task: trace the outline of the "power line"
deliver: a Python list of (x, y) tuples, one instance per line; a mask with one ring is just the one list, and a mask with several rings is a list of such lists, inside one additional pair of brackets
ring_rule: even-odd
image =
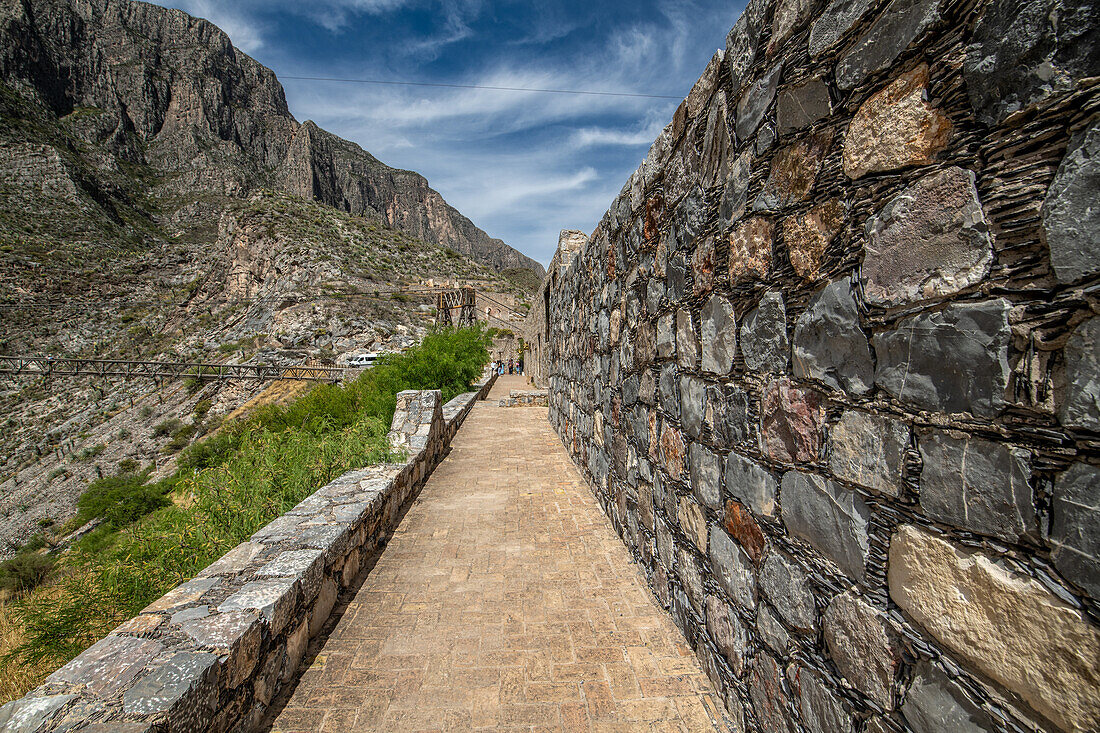
[(678, 100), (682, 98), (675, 96), (620, 92), (604, 92), (600, 91), (510, 87), (482, 85), (402, 81), (370, 79), (353, 79), (341, 78), (279, 75), (279, 79), (313, 81), (387, 85), (395, 85), (489, 90), (498, 91), (527, 92), (584, 95)]

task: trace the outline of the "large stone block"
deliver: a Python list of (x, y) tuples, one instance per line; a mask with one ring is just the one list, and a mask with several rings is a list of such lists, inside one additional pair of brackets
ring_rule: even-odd
[(1064, 361), (1065, 379), (1057, 402), (1058, 414), (1063, 425), (1091, 430), (1100, 432), (1100, 317), (1093, 317), (1077, 326), (1067, 340), (1064, 349)]
[(767, 14), (772, 4), (771, 0), (750, 0), (727, 36), (726, 41), (725, 57), (730, 73), (732, 93), (737, 96), (752, 80), (748, 73), (755, 62), (761, 34)]
[[(708, 116), (703, 149), (703, 174), (702, 185), (708, 189), (720, 182), (724, 182), (729, 170), (730, 157), (733, 144), (729, 130), (726, 97), (724, 90), (718, 94)], [(712, 67), (708, 64), (708, 70)]]
[(658, 385), (658, 390), (660, 407), (669, 415), (678, 420), (680, 416), (680, 391), (676, 365), (672, 364), (667, 364), (661, 369)]
[(1084, 133), (1072, 141), (1047, 194), (1042, 207), (1043, 231), (1050, 251), (1051, 265), (1059, 282), (1070, 283), (1100, 272), (1100, 207), (1096, 207), (1096, 192), (1100, 187), (1100, 121), (1093, 123)]
[(848, 733), (854, 729), (852, 718), (847, 707), (840, 697), (825, 685), (820, 674), (805, 666), (799, 665), (792, 668), (788, 673), (792, 686), (798, 695), (799, 705), (803, 723), (811, 733)]
[(702, 437), (706, 407), (706, 384), (701, 378), (690, 376), (682, 376), (680, 382), (681, 425), (687, 434), (697, 439)]
[(854, 592), (850, 591), (835, 597), (826, 608), (823, 618), (824, 637), (830, 655), (840, 672), (858, 689), (884, 710), (892, 710), (894, 706), (893, 688), (895, 674), (901, 663), (900, 646), (886, 616), (876, 610)]
[(848, 280), (838, 280), (830, 284), (812, 298), (807, 309), (797, 320), (793, 340), (793, 373), (798, 378), (817, 379), (834, 388), (858, 394), (870, 392), (874, 382), (874, 368), (868, 339), (860, 329), (858, 309)]
[(743, 676), (747, 668), (748, 656), (751, 650), (749, 635), (744, 624), (730, 605), (716, 595), (708, 595), (706, 602), (706, 627), (708, 632), (718, 649), (726, 659), (737, 676)]
[(269, 623), (273, 634), (278, 634), (288, 623), (298, 597), (297, 578), (279, 578), (274, 580), (248, 582), (238, 591), (229, 597), (218, 606), (218, 612), (224, 614), (235, 611), (257, 610)]
[(787, 334), (785, 305), (781, 291), (768, 291), (762, 297), (758, 306), (745, 316), (740, 331), (740, 338), (744, 360), (747, 368), (755, 372), (782, 372), (786, 370), (789, 354), (789, 343)]
[(750, 279), (762, 279), (767, 276), (771, 269), (772, 247), (774, 236), (774, 226), (767, 217), (750, 217), (736, 227), (729, 235), (730, 252), (729, 257), (729, 280), (734, 283)]
[(826, 250), (843, 228), (845, 212), (843, 204), (836, 200), (830, 200), (813, 206), (804, 212), (794, 213), (784, 218), (781, 225), (782, 236), (792, 267), (799, 276), (807, 280), (816, 280), (823, 276), (822, 267)]
[(828, 129), (813, 133), (778, 151), (773, 158), (768, 177), (761, 192), (753, 204), (754, 211), (778, 210), (808, 199), (833, 138), (832, 131)]
[(743, 441), (754, 442), (750, 439), (755, 426), (749, 422), (749, 407), (747, 393), (736, 384), (731, 383), (724, 385), (708, 385), (708, 392), (706, 422), (714, 438), (716, 445), (721, 448), (729, 448)]
[(828, 87), (821, 78), (813, 78), (797, 85), (788, 88), (780, 92), (777, 107), (778, 134), (783, 134), (806, 127), (818, 120), (827, 117), (833, 112)]
[(1100, 468), (1082, 463), (1075, 463), (1055, 480), (1053, 495), (1050, 540), (1054, 548), (1050, 556), (1059, 572), (1082, 589), (1095, 600), (1100, 600), (1100, 501)]
[(767, 50), (767, 56), (771, 57), (782, 50), (787, 42), (812, 15), (815, 5), (814, 0), (777, 0), (772, 18), (772, 33)]
[(989, 226), (978, 198), (974, 173), (955, 166), (925, 176), (896, 196), (866, 224), (865, 254), (861, 269), (864, 295), (868, 302), (885, 307), (892, 307), (953, 294), (978, 283), (988, 274), (993, 255)]
[(681, 581), (692, 609), (698, 617), (704, 618), (705, 610), (705, 595), (702, 571), (698, 560), (693, 552), (681, 546), (678, 550), (676, 572)]
[(715, 244), (713, 237), (707, 237), (700, 241), (694, 250), (691, 257), (693, 276), (693, 293), (696, 297), (710, 292), (714, 285), (716, 262)]
[(719, 457), (700, 443), (692, 443), (689, 450), (690, 470), (690, 478), (693, 493), (703, 504), (712, 509), (718, 511), (722, 509), (721, 488), (721, 463)]
[(765, 468), (751, 459), (731, 451), (727, 456), (724, 469), (725, 490), (732, 496), (748, 505), (753, 511), (765, 516), (774, 516), (777, 482)]
[(769, 654), (763, 653), (754, 657), (749, 683), (749, 691), (758, 724), (762, 733), (797, 733), (799, 727), (790, 713), (791, 702), (782, 682), (779, 666)]
[(738, 100), (735, 118), (735, 131), (738, 143), (742, 144), (749, 139), (756, 130), (775, 97), (776, 91), (782, 71), (782, 65), (778, 64), (772, 68), (746, 90)]
[(691, 313), (684, 309), (678, 309), (676, 313), (676, 331), (677, 363), (681, 366), (687, 368), (694, 368), (698, 361), (699, 351), (692, 320)]
[(85, 695), (103, 699), (112, 698), (123, 690), (164, 647), (159, 641), (132, 637), (108, 636), (94, 644), (71, 661), (50, 675), (46, 680), (47, 684), (62, 685), (80, 689)]
[(42, 730), (42, 726), (50, 720), (67, 704), (77, 696), (74, 695), (55, 695), (43, 697), (26, 696), (12, 701), (0, 707), (0, 731), (7, 733), (35, 733)]
[(793, 646), (792, 637), (775, 612), (766, 601), (761, 601), (758, 605), (757, 611), (756, 626), (757, 631), (764, 644), (775, 653), (783, 658), (787, 658)]
[(741, 155), (731, 160), (730, 168), (719, 204), (719, 218), (722, 229), (726, 229), (738, 221), (744, 214), (748, 205), (748, 191), (751, 184), (753, 159), (752, 148), (744, 150)]
[(673, 480), (679, 480), (684, 472), (685, 445), (680, 431), (673, 426), (666, 423), (662, 428), (660, 440), (660, 456), (665, 470)]
[(824, 477), (789, 470), (783, 477), (780, 492), (780, 499), (783, 523), (791, 533), (808, 543), (839, 566), (848, 575), (858, 580), (863, 579), (869, 552), (869, 510), (859, 495)]
[(915, 669), (913, 680), (901, 709), (902, 714), (909, 725), (916, 733), (939, 733), (946, 730), (955, 733), (981, 733), (992, 729), (992, 722), (989, 716), (980, 710), (967, 696), (960, 686), (926, 661), (922, 661)]
[(904, 423), (888, 418), (857, 411), (847, 411), (829, 431), (828, 448), (828, 461), (830, 470), (837, 477), (897, 498), (902, 493), (905, 452), (909, 445), (910, 431)]
[(1025, 450), (1012, 448), (976, 437), (935, 431), (918, 441), (923, 467), (920, 479), (920, 502), (922, 510), (933, 519), (971, 531), (1014, 542), (1024, 535), (1035, 535), (1037, 527), (1033, 490), (1030, 485), (1029, 453)]
[(1009, 373), (1008, 348), (1011, 338), (1008, 316), (1010, 305), (1003, 298), (975, 303), (953, 304), (940, 311), (924, 313), (899, 321), (894, 330), (876, 334), (873, 339), (878, 365), (875, 374), (875, 382), (896, 398), (927, 410), (945, 412), (969, 412), (982, 417), (993, 417), (1003, 409)]
[(816, 57), (832, 48), (863, 16), (871, 6), (870, 0), (832, 0), (815, 21), (812, 27), (808, 43), (811, 57)]
[(903, 74), (863, 103), (851, 121), (845, 140), (842, 160), (845, 173), (853, 179), (875, 172), (881, 172), (928, 164), (935, 160), (935, 155), (946, 147), (953, 129), (950, 120), (926, 100), (926, 90), (929, 80), (928, 65), (922, 65)]
[(736, 334), (737, 330), (733, 307), (727, 299), (715, 294), (705, 304), (700, 315), (700, 325), (702, 348), (701, 366), (704, 371), (724, 376), (730, 372), (737, 352)]
[(726, 501), (722, 524), (728, 533), (741, 544), (754, 563), (758, 562), (766, 546), (766, 541), (763, 533), (751, 512), (745, 505), (738, 501), (730, 499)]
[(783, 463), (799, 463), (814, 462), (819, 459), (824, 439), (825, 410), (819, 394), (807, 388), (796, 386), (788, 378), (784, 377), (768, 383), (761, 405), (761, 443), (763, 451), (775, 461)]
[(729, 596), (734, 601), (743, 609), (752, 609), (755, 605), (756, 582), (751, 561), (742, 549), (717, 524), (711, 524), (710, 528), (709, 555), (711, 568), (719, 583)]
[(979, 119), (989, 125), (998, 124), (1013, 113), (1039, 103), (1050, 95), (1070, 91), (1081, 78), (1100, 76), (1100, 17), (1092, 0), (997, 0), (986, 7), (976, 26), (963, 69), (966, 86), (972, 105)]
[(218, 692), (216, 681), (218, 657), (211, 653), (179, 652), (154, 667), (154, 669), (123, 694), (123, 709), (126, 714), (141, 715), (170, 714), (177, 730), (203, 730), (213, 716)]
[(908, 615), (956, 655), (983, 674), (1006, 687), (1061, 728), (1068, 730), (1094, 730), (1100, 727), (1100, 627), (1059, 599), (1034, 579), (1009, 571), (986, 554), (967, 550), (910, 525), (902, 525), (892, 537), (889, 551), (888, 580), (891, 599)]
[(786, 622), (797, 631), (804, 633), (813, 633), (816, 627), (817, 615), (812, 591), (807, 574), (784, 554), (774, 549), (767, 555), (759, 574), (759, 587)]
[(931, 26), (939, 20), (941, 0), (893, 0), (881, 13), (866, 32), (849, 48), (837, 64), (835, 75), (838, 86), (845, 90), (854, 88), (870, 75), (886, 68)]
[(699, 551), (705, 554), (707, 550), (707, 542), (708, 532), (706, 520), (700, 505), (688, 497), (681, 497), (678, 504), (677, 519), (682, 530), (689, 539), (695, 544)]

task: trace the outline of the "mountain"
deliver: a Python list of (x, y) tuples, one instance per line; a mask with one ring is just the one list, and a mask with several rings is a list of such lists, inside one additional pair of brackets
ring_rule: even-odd
[[(488, 235), (450, 205), (419, 174), (386, 166), (360, 147), (327, 132), (311, 122), (298, 123), (289, 111), (283, 89), (273, 72), (234, 47), (227, 35), (210, 23), (179, 11), (127, 0), (0, 0), (0, 80), (11, 90), (61, 120), (78, 114), (69, 131), (78, 139), (106, 150), (112, 159), (104, 164), (147, 166), (162, 176), (158, 189), (186, 196), (196, 193), (240, 198), (265, 187), (316, 200), (353, 215), (370, 214), (420, 239), (447, 247), (500, 271), (521, 268), (544, 272), (540, 264)], [(39, 155), (39, 151), (6, 152), (17, 164)]]

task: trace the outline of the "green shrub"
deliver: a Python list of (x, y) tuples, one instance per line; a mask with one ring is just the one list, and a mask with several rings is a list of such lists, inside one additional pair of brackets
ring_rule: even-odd
[(96, 518), (102, 518), (110, 528), (119, 529), (170, 503), (166, 495), (171, 486), (170, 482), (147, 484), (148, 473), (107, 477), (92, 482), (77, 502), (78, 516), (82, 524)]
[(87, 462), (103, 453), (107, 447), (105, 444), (98, 444), (96, 445), (87, 447), (75, 454), (73, 460), (80, 462)]
[(56, 559), (44, 554), (33, 552), (22, 552), (0, 564), (0, 587), (13, 592), (24, 592), (32, 590), (44, 581), (56, 563)]
[(199, 420), (203, 419), (212, 407), (212, 400), (208, 398), (197, 402), (193, 412), (195, 419)]
[(183, 424), (178, 418), (171, 418), (158, 423), (154, 428), (152, 434), (154, 438), (165, 437), (173, 434), (181, 428)]

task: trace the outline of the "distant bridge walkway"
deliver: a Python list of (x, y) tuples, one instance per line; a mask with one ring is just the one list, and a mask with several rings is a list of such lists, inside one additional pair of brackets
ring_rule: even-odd
[(669, 616), (654, 603), (643, 578), (549, 426), (545, 408), (497, 407), (497, 400), (524, 386), (522, 377), (499, 378), (487, 402), (478, 403), (454, 440), (452, 452), (436, 469), (384, 552), (275, 719), (273, 731), (604, 730), (627, 731), (725, 731), (720, 715), (723, 705)]

